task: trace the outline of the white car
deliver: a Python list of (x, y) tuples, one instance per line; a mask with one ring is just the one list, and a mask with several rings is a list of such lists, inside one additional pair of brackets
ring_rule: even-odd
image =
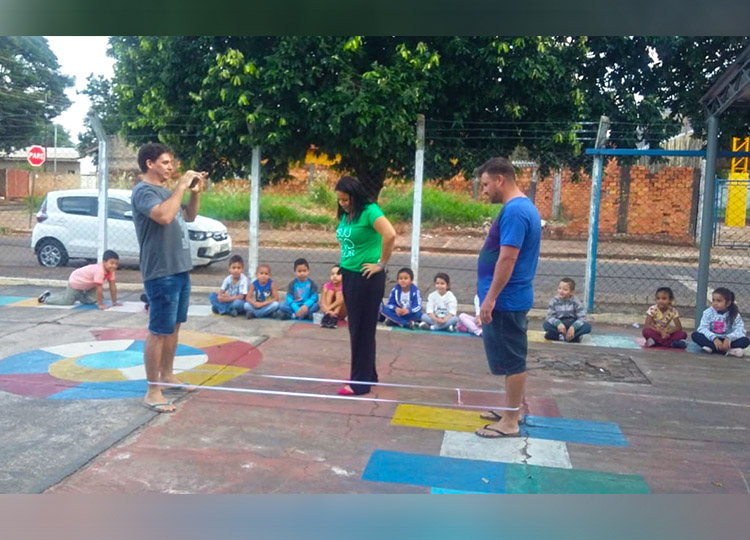
[[(49, 267), (65, 266), (71, 258), (97, 259), (98, 210), (98, 191), (89, 189), (70, 190), (52, 191), (48, 193), (36, 215), (37, 222), (32, 231), (31, 246), (34, 250), (41, 265)], [(109, 189), (108, 194), (108, 248), (117, 252), (122, 263), (139, 264), (139, 246), (132, 217), (131, 190)], [(194, 222), (187, 223), (190, 240), (193, 266), (200, 266), (227, 259), (231, 255), (232, 243), (225, 226), (219, 221), (198, 215)]]

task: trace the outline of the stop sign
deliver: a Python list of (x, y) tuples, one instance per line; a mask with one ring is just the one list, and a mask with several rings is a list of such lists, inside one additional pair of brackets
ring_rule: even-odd
[(35, 145), (30, 148), (27, 154), (27, 160), (29, 164), (35, 167), (38, 167), (45, 163), (46, 157), (45, 149), (39, 145)]

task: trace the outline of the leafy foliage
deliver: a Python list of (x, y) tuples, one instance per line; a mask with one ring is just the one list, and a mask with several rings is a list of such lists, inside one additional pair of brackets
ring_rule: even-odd
[(44, 125), (51, 132), (50, 120), (70, 106), (71, 102), (64, 93), (65, 89), (73, 84), (72, 78), (60, 74), (58, 60), (50, 49), (47, 40), (42, 37), (30, 37), (0, 36), (0, 150), (8, 151), (40, 142), (39, 137), (44, 130)]
[[(581, 150), (592, 143), (581, 138), (582, 123), (606, 114), (617, 128), (611, 131), (611, 144), (618, 147), (658, 146), (690, 120), (699, 136), (704, 122), (698, 99), (747, 42), (748, 38), (608, 37), (325, 37), (317, 36), (239, 37), (114, 37), (109, 42), (116, 61), (111, 104), (129, 141), (138, 144), (158, 139), (174, 148), (186, 165), (211, 171), (214, 177), (248, 176), (253, 146), (263, 147), (263, 178), (277, 179), (286, 176), (289, 164), (302, 160), (310, 147), (342, 159), (333, 167), (359, 176), (374, 197), (380, 193), (386, 174), (410, 178), (413, 172), (416, 116), (423, 113), (427, 117), (428, 175), (447, 178), (462, 172), (468, 176), (481, 161), (477, 156), (510, 155), (519, 149), (540, 164), (542, 175), (550, 168), (569, 164), (575, 171), (585, 161)], [(727, 122), (734, 134), (747, 119), (746, 114)]]

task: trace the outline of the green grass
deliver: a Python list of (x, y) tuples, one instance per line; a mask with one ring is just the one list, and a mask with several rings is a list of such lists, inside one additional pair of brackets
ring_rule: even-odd
[[(302, 223), (334, 227), (337, 222), (335, 217), (336, 199), (334, 192), (323, 183), (315, 183), (307, 194), (295, 195), (282, 195), (267, 193), (261, 196), (260, 217), (261, 223), (267, 223), (276, 228)], [(426, 187), (423, 192), (422, 213), (422, 221), (425, 226), (454, 225), (479, 226), (488, 219), (494, 219), (499, 211), (499, 206), (478, 202), (465, 195), (444, 192), (435, 187)], [(225, 221), (247, 221), (249, 214), (249, 198), (247, 193), (205, 193), (201, 198), (201, 215)], [(413, 189), (406, 192), (397, 188), (386, 188), (381, 193), (379, 203), (387, 217), (395, 223), (408, 223), (412, 221)]]
[[(423, 191), (422, 210), (422, 222), (426, 225), (453, 225), (476, 226), (481, 225), (486, 219), (494, 219), (499, 211), (499, 206), (478, 202), (465, 195), (449, 193), (433, 187), (425, 187)], [(413, 189), (405, 193), (388, 187), (381, 192), (380, 205), (386, 215), (395, 222), (408, 222), (412, 221), (413, 201)]]

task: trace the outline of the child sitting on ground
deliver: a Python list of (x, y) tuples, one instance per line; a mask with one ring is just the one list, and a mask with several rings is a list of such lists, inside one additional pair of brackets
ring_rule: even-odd
[(419, 328), (434, 330), (446, 330), (450, 332), (455, 332), (458, 321), (457, 312), (457, 299), (450, 290), (450, 279), (447, 273), (440, 272), (435, 275), (434, 282), (436, 290), (429, 294), (426, 312), (422, 317), (422, 322)]
[(459, 321), (457, 327), (457, 331), (471, 333), (480, 337), (482, 336), (482, 324), (479, 316), (480, 310), (479, 295), (475, 295), (474, 299), (475, 315), (472, 315), (468, 313), (462, 313), (458, 315)]
[(269, 265), (265, 264), (261, 264), (257, 266), (256, 274), (256, 278), (250, 285), (244, 304), (247, 319), (267, 317), (272, 315), (279, 309), (278, 292), (275, 284), (271, 277), (271, 270)]
[(48, 305), (73, 305), (77, 301), (84, 305), (96, 304), (101, 311), (109, 308), (103, 302), (103, 284), (106, 280), (109, 284), (112, 306), (122, 305), (117, 300), (117, 290), (115, 282), (115, 272), (119, 264), (119, 256), (114, 250), (106, 250), (103, 254), (103, 262), (90, 264), (74, 270), (69, 277), (65, 291), (53, 294), (48, 290), (39, 295), (38, 302)]
[(312, 315), (319, 310), (318, 298), (319, 298), (317, 285), (309, 278), (309, 264), (305, 258), (300, 258), (294, 261), (294, 272), (296, 277), (288, 285), (286, 297), (286, 301), (280, 304), (279, 311), (283, 319), (312, 319)]
[(229, 260), (228, 264), (229, 274), (222, 283), (219, 293), (209, 293), (209, 300), (212, 306), (213, 313), (221, 315), (227, 314), (234, 318), (240, 313), (244, 313), (245, 298), (248, 292), (249, 284), (249, 280), (244, 274), (244, 259), (239, 255), (233, 255)]
[(686, 341), (687, 335), (683, 330), (677, 310), (672, 306), (674, 299), (674, 293), (670, 287), (659, 287), (655, 294), (656, 304), (649, 307), (646, 313), (646, 318), (642, 334), (646, 341), (646, 347), (657, 346), (679, 348), (683, 349), (687, 347)]
[(701, 347), (705, 352), (723, 354), (727, 356), (743, 357), (745, 349), (750, 345), (750, 341), (746, 335), (743, 321), (736, 303), (734, 293), (727, 288), (721, 287), (714, 290), (712, 296), (712, 305), (704, 311), (698, 329), (691, 336), (692, 340)]
[(320, 326), (324, 328), (329, 328), (334, 329), (338, 327), (338, 320), (343, 320), (346, 316), (346, 309), (344, 303), (342, 284), (342, 278), (339, 265), (333, 265), (331, 268), (330, 281), (324, 284), (323, 293), (320, 299), (320, 305), (323, 316)]
[(416, 324), (422, 319), (422, 299), (421, 294), (417, 286), (413, 284), (414, 273), (410, 268), (405, 267), (400, 269), (397, 274), (397, 285), (394, 286), (390, 293), (387, 303), (381, 307), (381, 315), (386, 319), (386, 325), (414, 329)]
[(545, 339), (555, 341), (580, 342), (583, 335), (591, 333), (591, 326), (586, 320), (586, 310), (578, 298), (574, 294), (576, 282), (572, 279), (566, 277), (560, 280), (557, 289), (557, 295), (552, 298), (548, 305), (547, 318), (543, 324), (545, 332)]

